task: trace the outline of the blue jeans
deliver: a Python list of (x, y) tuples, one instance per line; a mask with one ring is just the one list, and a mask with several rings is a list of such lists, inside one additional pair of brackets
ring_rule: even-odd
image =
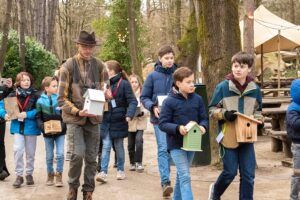
[(162, 185), (163, 185), (170, 182), (170, 162), (171, 158), (169, 152), (168, 154), (167, 148), (166, 133), (160, 130), (158, 125), (154, 125), (154, 129), (156, 137), (157, 146), (158, 150), (158, 165), (160, 174), (161, 184)]
[(173, 200), (193, 200), (193, 195), (191, 185), (190, 173), (189, 169), (195, 153), (190, 151), (186, 151), (179, 149), (175, 149), (170, 151), (171, 156), (176, 167), (177, 172), (176, 173), (176, 181), (174, 191)]
[(291, 148), (293, 155), (293, 171), (294, 171), (291, 177), (291, 188), (290, 199), (293, 200), (297, 200), (299, 199), (300, 185), (300, 144), (294, 143), (293, 142)]
[(101, 171), (104, 171), (106, 174), (108, 170), (108, 168), (110, 157), (110, 153), (112, 145), (112, 142), (114, 142), (114, 144), (117, 156), (117, 170), (120, 171), (124, 171), (125, 155), (124, 147), (123, 142), (124, 138), (117, 138), (112, 140), (108, 131), (103, 139), (102, 138), (103, 144), (102, 152), (101, 165)]
[(231, 183), (237, 174), (237, 170), (239, 169), (240, 175), (240, 187), (239, 200), (253, 200), (254, 181), (255, 175), (255, 167), (256, 163), (255, 156), (254, 147), (253, 143), (243, 143), (245, 144), (240, 144), (237, 148), (233, 149), (229, 149), (224, 147), (225, 153), (223, 159), (223, 170), (216, 182), (214, 186), (214, 192), (213, 199), (218, 200), (228, 187)]
[(44, 137), (45, 144), (46, 150), (46, 156), (47, 172), (50, 173), (54, 173), (53, 165), (54, 151), (54, 144), (56, 147), (56, 158), (57, 162), (56, 171), (60, 173), (64, 172), (63, 171), (64, 159), (64, 145), (65, 135), (58, 135), (60, 136), (52, 137)]

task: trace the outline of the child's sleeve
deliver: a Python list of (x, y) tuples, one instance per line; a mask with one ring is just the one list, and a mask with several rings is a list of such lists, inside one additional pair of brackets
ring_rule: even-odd
[(223, 120), (224, 118), (224, 112), (227, 110), (223, 108), (223, 96), (222, 89), (220, 85), (221, 84), (218, 84), (214, 92), (210, 103), (208, 107), (209, 107), (209, 113), (212, 118), (216, 120)]
[(6, 114), (6, 112), (4, 106), (4, 100), (1, 100), (0, 103), (0, 117), (4, 119)]
[(42, 118), (42, 106), (39, 101), (39, 99), (36, 104), (36, 119), (38, 128), (42, 131), (43, 131), (44, 127), (43, 129), (44, 124)]
[(200, 97), (200, 98), (199, 102), (200, 100), (199, 106), (200, 104), (199, 115), (199, 123), (198, 121), (199, 125), (200, 125), (204, 127), (206, 131), (209, 129), (209, 123), (208, 118), (205, 107), (202, 97)]
[(168, 98), (165, 100), (164, 101), (161, 110), (159, 118), (159, 129), (167, 133), (168, 134), (173, 134), (173, 135), (177, 134), (177, 128), (178, 124), (173, 123), (173, 114), (172, 105), (169, 103)]
[(141, 102), (146, 109), (151, 112), (152, 112), (153, 106), (154, 106), (154, 102), (152, 102), (153, 90), (153, 80), (151, 75), (152, 74), (148, 75), (143, 85), (142, 92), (141, 96), (140, 97)]
[(256, 102), (254, 110), (254, 117), (259, 120), (262, 120), (263, 119), (262, 112), (262, 97), (260, 88), (257, 85), (257, 95)]
[(300, 115), (297, 111), (291, 110), (293, 111), (288, 111), (287, 114), (287, 118), (286, 122), (288, 126), (289, 125), (295, 132), (300, 132)]
[(128, 81), (124, 81), (124, 86), (126, 101), (128, 102), (128, 106), (127, 110), (126, 117), (131, 117), (129, 118), (133, 119), (136, 111), (137, 105), (138, 103), (134, 94), (131, 87), (130, 83)]

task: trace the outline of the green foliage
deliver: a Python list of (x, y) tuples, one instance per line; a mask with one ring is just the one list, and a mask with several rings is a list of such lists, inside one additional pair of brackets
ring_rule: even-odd
[[(30, 73), (34, 78), (34, 86), (39, 89), (42, 79), (46, 76), (52, 76), (56, 67), (58, 64), (58, 60), (55, 55), (51, 53), (44, 49), (43, 45), (39, 43), (35, 40), (26, 36), (25, 40), (26, 48), (25, 61), (26, 71)], [(2, 77), (10, 77), (14, 80), (16, 76), (19, 72), (24, 71), (20, 65), (19, 58), (19, 44), (18, 33), (15, 31), (11, 31), (9, 35), (8, 47), (7, 50)]]
[[(131, 67), (131, 63), (129, 47), (128, 15), (127, 10), (127, 5), (126, 1), (122, 0), (113, 0), (109, 6), (111, 12), (104, 18), (102, 18), (93, 22), (92, 25), (96, 32), (99, 37), (104, 37), (104, 41), (101, 46), (101, 51), (99, 57), (104, 60), (117, 60), (126, 71), (130, 73)], [(142, 60), (141, 47), (141, 41), (139, 38), (141, 30), (141, 24), (140, 20), (141, 18), (139, 10), (141, 5), (140, 0), (133, 0), (135, 1), (134, 5), (137, 12), (137, 33), (138, 49), (139, 55), (138, 57), (140, 61)]]

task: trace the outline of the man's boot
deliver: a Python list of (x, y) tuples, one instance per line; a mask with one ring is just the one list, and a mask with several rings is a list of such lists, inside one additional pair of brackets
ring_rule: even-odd
[(92, 200), (92, 196), (93, 192), (89, 192), (83, 191), (83, 200)]
[(69, 192), (68, 193), (67, 200), (77, 200), (77, 189), (69, 187)]
[(31, 175), (27, 175), (25, 176), (26, 180), (26, 184), (29, 185), (33, 185), (34, 183), (33, 176)]
[(24, 180), (22, 176), (17, 176), (17, 177), (14, 183), (13, 184), (14, 187), (16, 188), (20, 188), (21, 186), (24, 182)]
[(56, 175), (56, 179), (55, 186), (58, 187), (62, 187), (63, 186), (62, 177), (62, 173), (57, 172)]
[(46, 184), (48, 186), (50, 186), (54, 184), (54, 173), (48, 173)]

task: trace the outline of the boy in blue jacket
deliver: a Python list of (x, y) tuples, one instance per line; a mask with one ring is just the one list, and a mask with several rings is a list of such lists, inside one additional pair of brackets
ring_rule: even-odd
[(183, 145), (183, 136), (188, 133), (185, 126), (191, 121), (194, 121), (198, 123), (202, 132), (205, 133), (208, 128), (208, 119), (202, 98), (198, 95), (194, 93), (194, 74), (188, 67), (181, 67), (175, 71), (173, 76), (174, 82), (174, 86), (171, 92), (165, 100), (163, 104), (159, 120), (159, 129), (167, 133), (167, 146), (177, 170), (176, 182), (175, 186), (173, 200), (192, 200), (193, 196), (190, 177), (189, 168), (195, 152), (181, 149)]
[(158, 126), (158, 120), (160, 112), (158, 102), (158, 96), (166, 96), (171, 89), (173, 83), (173, 79), (172, 75), (175, 70), (176, 66), (174, 63), (174, 58), (175, 54), (171, 46), (166, 45), (161, 47), (158, 52), (159, 61), (155, 64), (155, 68), (153, 72), (148, 75), (145, 81), (143, 86), (142, 91), (140, 98), (141, 102), (146, 109), (150, 112), (150, 120), (154, 127), (158, 151), (158, 165), (160, 174), (161, 184), (163, 191), (163, 197), (169, 197), (173, 190), (170, 184), (170, 156), (167, 151), (166, 133), (160, 130)]
[(297, 79), (292, 82), (291, 87), (291, 91), (292, 103), (289, 105), (286, 116), (286, 128), (288, 137), (292, 140), (292, 147), (293, 159), (293, 173), (291, 177), (291, 188), (290, 199), (293, 200), (297, 200), (299, 199), (300, 177), (300, 92), (299, 94), (300, 88), (300, 79)]

